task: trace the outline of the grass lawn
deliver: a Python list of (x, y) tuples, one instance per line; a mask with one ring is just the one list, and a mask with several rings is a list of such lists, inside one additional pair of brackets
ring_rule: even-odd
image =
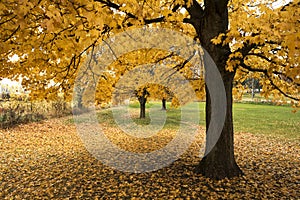
[(286, 138), (291, 139), (300, 139), (300, 112), (293, 113), (291, 107), (287, 106), (279, 106), (258, 104), (240, 103), (235, 103), (233, 107), (234, 113), (234, 123), (235, 131), (240, 132), (249, 132), (255, 134), (264, 134), (270, 136), (277, 136)]
[[(233, 111), (234, 125), (235, 132), (248, 132), (254, 134), (262, 134), (268, 136), (275, 137), (279, 137), (289, 139), (300, 139), (300, 129), (299, 131), (300, 123), (300, 112), (293, 113), (291, 107), (287, 106), (278, 106), (265, 104), (243, 103), (234, 103), (233, 107)], [(181, 114), (180, 108), (170, 108), (170, 104), (167, 104), (168, 109), (167, 113), (167, 117), (165, 125), (165, 128), (177, 128), (180, 121)], [(138, 119), (139, 105), (138, 103), (132, 103), (129, 107), (133, 113), (134, 122), (139, 124), (146, 125), (150, 123), (149, 113), (147, 111), (147, 118), (142, 120)], [(99, 118), (100, 122), (107, 122), (113, 126), (115, 124), (111, 110), (107, 109), (109, 110), (104, 110), (98, 113)], [(199, 103), (200, 117), (200, 125), (205, 127), (205, 103)], [(150, 102), (146, 104), (146, 108), (149, 109), (160, 104), (160, 102)], [(192, 109), (196, 106), (194, 102), (193, 104), (187, 105), (187, 109)]]

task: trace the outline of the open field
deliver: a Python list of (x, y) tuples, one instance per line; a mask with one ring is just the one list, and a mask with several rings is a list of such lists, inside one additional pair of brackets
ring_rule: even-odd
[[(294, 113), (292, 108), (289, 106), (278, 106), (265, 104), (243, 103), (233, 103), (233, 110), (234, 126), (235, 132), (247, 132), (255, 134), (261, 134), (272, 137), (276, 137), (288, 139), (295, 139), (300, 140), (300, 111)], [(167, 118), (165, 126), (169, 128), (176, 128), (180, 120), (180, 109), (170, 108), (170, 105), (168, 104)], [(98, 113), (100, 121), (107, 121), (111, 123), (109, 124), (114, 124), (114, 121), (111, 110), (105, 110)], [(197, 104), (199, 104), (200, 117), (200, 125), (204, 127), (205, 125), (205, 103), (201, 102)], [(134, 117), (138, 119), (138, 103), (134, 103), (129, 106), (135, 113)], [(151, 102), (147, 104), (147, 108), (149, 109), (160, 104), (160, 102)], [(147, 118), (143, 120), (139, 120), (135, 119), (135, 122), (140, 123), (149, 123), (151, 119)], [(196, 103), (187, 106), (187, 108), (194, 108)]]
[[(299, 113), (293, 114), (290, 107), (277, 107), (265, 105), (241, 104), (235, 104), (235, 149), (237, 162), (245, 174), (245, 176), (217, 181), (206, 178), (194, 172), (195, 167), (200, 160), (199, 153), (202, 149), (205, 134), (204, 127), (200, 125), (198, 134), (188, 150), (176, 161), (170, 165), (153, 172), (143, 173), (128, 173), (119, 171), (104, 165), (87, 151), (82, 141), (76, 132), (76, 128), (71, 117), (66, 117), (21, 125), (7, 130), (0, 129), (0, 199), (138, 199), (292, 199), (298, 199), (300, 195), (299, 191), (300, 177), (299, 171), (300, 165), (300, 142), (297, 130), (299, 126)], [(114, 122), (111, 110), (103, 110), (98, 113), (99, 124), (104, 128), (105, 134), (114, 144), (127, 151), (143, 153), (159, 149), (165, 146), (175, 135), (180, 114), (179, 109), (168, 109), (165, 128), (152, 138), (133, 138), (123, 133)], [(133, 104), (130, 112), (134, 117), (138, 117), (138, 111)], [(133, 119), (141, 125), (146, 125), (150, 123), (149, 118), (142, 121)], [(204, 113), (201, 111), (201, 125), (204, 122)], [(204, 109), (204, 103), (199, 103), (200, 109)], [(149, 104), (148, 109), (153, 105)]]
[(270, 136), (300, 140), (300, 111), (293, 113), (293, 109), (288, 106), (278, 106), (259, 104), (261, 105), (253, 104), (236, 103), (233, 107), (234, 113), (234, 125), (236, 132), (249, 132), (255, 134), (262, 134)]

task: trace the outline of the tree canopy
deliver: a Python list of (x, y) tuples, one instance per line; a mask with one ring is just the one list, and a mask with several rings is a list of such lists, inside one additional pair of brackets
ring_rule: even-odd
[[(57, 91), (62, 90), (69, 94), (76, 73), (87, 52), (106, 38), (112, 35), (125, 30), (130, 27), (155, 26), (171, 28), (196, 37), (197, 33), (193, 27), (193, 15), (200, 15), (201, 12), (195, 13), (199, 6), (203, 8), (204, 2), (192, 1), (144, 1), (140, 2), (132, 1), (110, 1), (100, 0), (90, 1), (70, 0), (46, 1), (39, 0), (33, 1), (13, 1), (5, 0), (0, 3), (1, 10), (0, 14), (1, 44), (1, 77), (8, 77), (14, 79), (22, 77), (24, 86), (31, 90), (33, 96), (51, 98)], [(231, 54), (227, 63), (227, 69), (231, 71), (237, 71), (235, 78), (239, 83), (249, 76), (249, 71), (253, 71), (252, 76), (258, 78), (263, 86), (263, 94), (267, 97), (272, 94), (279, 98), (283, 95), (299, 101), (299, 47), (299, 2), (295, 1), (276, 9), (272, 8), (273, 1), (246, 1), (233, 0), (228, 3), (230, 26), (226, 33), (221, 33), (211, 41), (217, 45), (230, 44)]]

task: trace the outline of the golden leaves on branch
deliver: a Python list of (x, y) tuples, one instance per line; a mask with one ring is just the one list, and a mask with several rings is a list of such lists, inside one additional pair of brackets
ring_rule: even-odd
[(297, 77), (299, 76), (299, 56), (297, 56), (299, 53), (299, 31), (298, 20), (300, 16), (298, 7), (299, 1), (290, 3), (286, 6), (275, 9), (272, 6), (260, 1), (245, 2), (237, 1), (231, 1), (229, 6), (230, 10), (229, 19), (230, 17), (230, 27), (227, 33), (222, 33), (211, 41), (216, 45), (229, 45), (231, 49), (231, 54), (227, 63), (227, 70), (232, 71), (237, 71), (235, 78), (237, 82), (242, 81), (254, 75), (248, 71), (253, 71), (256, 75), (263, 87), (263, 93), (266, 97), (270, 95), (276, 96), (276, 99), (282, 100), (284, 95), (289, 96), (295, 99), (299, 99), (299, 81)]
[[(101, 6), (91, 1), (80, 1), (78, 0), (73, 2), (67, 1), (52, 2), (48, 1), (29, 1), (25, 0), (14, 3), (2, 2), (0, 4), (5, 9), (0, 14), (3, 21), (8, 20), (1, 26), (1, 30), (4, 34), (3, 41), (6, 43), (0, 45), (6, 48), (1, 48), (4, 55), (9, 52), (8, 56), (18, 55), (20, 59), (13, 63), (14, 67), (9, 69), (9, 73), (14, 74), (14, 78), (20, 76), (25, 77), (32, 80), (26, 84), (27, 89), (36, 92), (40, 91), (41, 95), (37, 95), (42, 97), (47, 89), (38, 88), (35, 86), (41, 82), (47, 82), (46, 85), (53, 86), (53, 81), (58, 86), (66, 88), (66, 79), (74, 79), (73, 75), (78, 63), (83, 56), (79, 56), (84, 53), (85, 49), (93, 43), (99, 38), (104, 25), (104, 21), (106, 13), (101, 10)], [(9, 58), (4, 56), (4, 58), (1, 62), (9, 62)]]
[[(152, 48), (146, 48), (130, 52), (120, 56), (113, 63), (106, 63), (108, 59), (105, 58), (105, 54), (93, 59), (88, 58), (85, 62), (84, 66), (88, 66), (92, 69), (90, 73), (98, 74), (97, 77), (98, 80), (96, 88), (91, 89), (95, 91), (95, 100), (97, 104), (108, 103), (112, 100), (112, 94), (115, 93), (115, 102), (120, 102), (124, 101), (124, 98), (131, 94), (135, 94), (137, 96), (141, 96), (145, 88), (148, 93), (146, 98), (150, 97), (152, 99), (161, 99), (165, 98), (169, 100), (174, 97), (173, 106), (178, 106), (178, 99), (174, 100), (178, 97), (171, 88), (174, 89), (174, 85), (182, 86), (174, 76), (178, 77), (181, 73), (182, 79), (186, 79), (196, 92), (197, 95), (203, 96), (204, 92), (204, 85), (203, 78), (195, 78), (195, 72), (192, 70), (200, 71), (193, 68), (190, 63), (186, 63), (185, 65), (181, 66), (184, 61), (182, 58), (171, 52), (167, 52), (160, 49)], [(126, 78), (125, 85), (118, 86), (118, 82), (125, 78)], [(94, 54), (100, 53), (103, 50), (95, 48)], [(149, 81), (145, 84), (140, 83), (147, 80)], [(188, 94), (186, 97), (181, 99), (189, 99)], [(84, 95), (88, 97), (94, 97), (91, 95)], [(146, 69), (141, 69), (144, 64)], [(149, 66), (153, 66), (151, 71)], [(138, 73), (136, 68), (140, 68)], [(183, 94), (185, 90), (183, 89), (181, 93)], [(169, 83), (165, 82), (169, 79)], [(133, 86), (138, 86), (135, 88), (131, 87)], [(148, 79), (150, 75), (152, 78)], [(87, 101), (94, 101), (91, 99)], [(197, 76), (203, 75), (202, 73)], [(107, 67), (101, 67), (102, 65)], [(137, 73), (133, 73), (134, 70)]]
[[(134, 28), (143, 26), (146, 20), (164, 17), (162, 23), (156, 23), (149, 25), (175, 29), (193, 37), (197, 34), (191, 25), (183, 23), (184, 19), (190, 17), (183, 7), (192, 5), (193, 0), (187, 1), (180, 0), (172, 1), (139, 1), (121, 0), (113, 1), (118, 8), (113, 8), (99, 2), (78, 0), (72, 1), (51, 1), (25, 0), (12, 3), (3, 0), (0, 4), (1, 25), (0, 29), (1, 35), (0, 51), (2, 59), (1, 72), (4, 76), (15, 77), (22, 76), (34, 80), (38, 83), (45, 80), (58, 82), (60, 86), (66, 88), (66, 79), (75, 79), (72, 74), (76, 73), (79, 61), (84, 61), (84, 56), (93, 44), (98, 44), (98, 40), (104, 39), (109, 36), (125, 30), (129, 27)], [(266, 69), (270, 72), (279, 72), (290, 78), (293, 83), (299, 83), (299, 65), (299, 25), (299, 0), (293, 2), (283, 8), (274, 9), (267, 5), (267, 1), (254, 1), (248, 2), (237, 0), (232, 0), (229, 5), (230, 28), (228, 32), (222, 33), (211, 41), (217, 45), (230, 45), (232, 55), (227, 64), (227, 70), (233, 71), (241, 67), (238, 59), (250, 63), (253, 68)], [(243, 51), (249, 45), (254, 47), (249, 53), (263, 55), (266, 59), (252, 55), (250, 59)], [(18, 54), (20, 60), (15, 63), (10, 63), (8, 58)], [(42, 69), (47, 75), (39, 77), (38, 68)], [(32, 90), (36, 87), (28, 82), (27, 87)], [(280, 80), (275, 79), (281, 88), (283, 85)], [(236, 53), (241, 51), (244, 60)], [(171, 11), (175, 6), (179, 6), (175, 12)], [(144, 62), (148, 58), (138, 57)], [(297, 93), (298, 89), (293, 93)]]

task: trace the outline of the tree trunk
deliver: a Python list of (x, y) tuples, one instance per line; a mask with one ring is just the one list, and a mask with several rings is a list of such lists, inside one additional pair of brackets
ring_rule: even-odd
[(166, 99), (164, 97), (162, 100), (162, 110), (166, 110)]
[(146, 107), (147, 97), (149, 94), (147, 90), (147, 88), (143, 88), (143, 92), (142, 92), (141, 96), (137, 95), (140, 105), (140, 117), (141, 119), (146, 117)]
[(142, 96), (138, 98), (140, 105), (140, 117), (141, 119), (146, 117), (146, 101), (147, 99), (143, 96)]
[(255, 95), (255, 80), (256, 79), (252, 78), (252, 84), (251, 88), (252, 87), (251, 91), (251, 95), (252, 101), (254, 99)]
[[(205, 11), (199, 11), (202, 15), (198, 14), (194, 16), (199, 19), (194, 21), (193, 26), (194, 26), (198, 34), (202, 46), (210, 55), (214, 61), (222, 77), (225, 88), (227, 102), (225, 107), (227, 108), (225, 122), (220, 136), (214, 147), (208, 152), (207, 148), (211, 137), (207, 134), (206, 139), (206, 156), (204, 156), (197, 167), (197, 171), (207, 177), (210, 177), (216, 179), (222, 179), (226, 177), (231, 177), (240, 175), (242, 172), (236, 163), (234, 155), (233, 127), (232, 112), (232, 95), (233, 79), (236, 72), (230, 72), (226, 70), (226, 62), (230, 54), (230, 50), (229, 45), (214, 45), (210, 40), (222, 33), (226, 33), (228, 26), (228, 14), (227, 5), (228, 1), (224, 0), (216, 1), (205, 0)], [(208, 90), (206, 90), (206, 125), (207, 131), (211, 118), (211, 98)]]
[[(242, 172), (238, 166), (235, 160), (234, 153), (233, 126), (232, 111), (232, 82), (228, 80), (229, 81), (224, 81), (224, 83), (226, 94), (226, 101), (227, 99), (226, 108), (226, 116), (224, 125), (220, 136), (216, 144), (209, 152), (205, 152), (206, 156), (201, 160), (198, 167), (197, 166), (197, 171), (204, 175), (204, 176), (216, 179), (222, 179), (226, 177), (230, 178), (231, 177), (237, 176), (242, 174)], [(211, 104), (211, 98), (208, 90), (206, 90), (206, 130), (208, 130), (211, 119), (211, 113), (212, 109)], [(209, 141), (210, 139), (209, 135), (207, 135), (205, 140)]]
[(79, 97), (78, 95), (78, 100), (77, 107), (80, 109), (84, 108), (83, 107), (82, 99), (82, 95), (80, 95)]

